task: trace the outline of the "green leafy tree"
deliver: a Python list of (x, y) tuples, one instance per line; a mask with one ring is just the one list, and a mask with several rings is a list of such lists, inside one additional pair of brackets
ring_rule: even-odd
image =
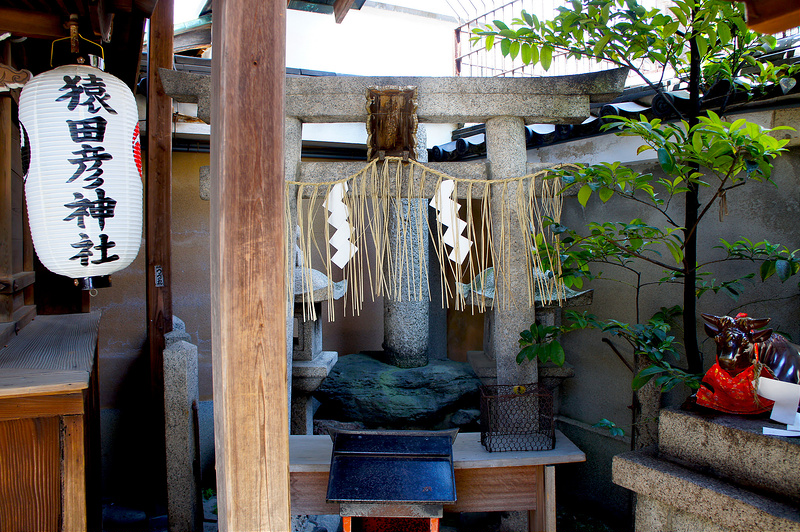
[[(797, 252), (775, 244), (740, 239), (733, 243), (719, 242), (724, 258), (698, 261), (697, 236), (702, 222), (716, 204), (723, 213), (728, 191), (751, 182), (770, 182), (773, 163), (788, 141), (776, 139), (776, 129), (768, 130), (741, 119), (729, 122), (721, 118), (741, 100), (757, 96), (769, 89), (792, 90), (798, 66), (775, 66), (758, 58), (777, 43), (775, 38), (748, 30), (741, 5), (719, 0), (678, 0), (667, 10), (647, 9), (633, 0), (575, 0), (559, 9), (553, 20), (543, 21), (525, 11), (509, 24), (501, 20), (475, 31), (474, 41), (484, 43), (487, 49), (499, 46), (502, 54), (548, 70), (558, 53), (576, 59), (589, 58), (627, 67), (656, 92), (664, 93), (664, 81), (677, 76), (689, 91), (688, 106), (679, 106), (666, 96), (677, 118), (674, 122), (616, 117), (604, 129), (641, 139), (639, 153), (652, 149), (664, 175), (643, 174), (618, 162), (579, 166), (579, 170), (562, 171), (556, 176), (577, 189), (577, 200), (585, 207), (593, 197), (604, 203), (615, 196), (637, 203), (655, 212), (663, 223), (656, 225), (639, 220), (591, 223), (586, 234), (550, 221), (550, 229), (561, 238), (556, 244), (562, 264), (553, 266), (567, 286), (581, 288), (584, 280), (598, 276), (596, 265), (613, 265), (635, 274), (637, 326), (570, 313), (574, 324), (566, 328), (593, 327), (621, 337), (630, 342), (637, 357), (651, 362), (634, 377), (635, 388), (654, 378), (663, 390), (682, 382), (696, 388), (703, 363), (696, 336), (696, 298), (710, 291), (738, 297), (747, 281), (759, 274), (762, 280), (776, 274), (783, 282), (800, 270)], [(683, 341), (689, 368), (674, 367), (663, 355), (674, 351), (666, 319), (678, 313), (656, 316), (643, 324), (639, 311), (640, 289), (651, 283), (681, 283), (683, 287)], [(737, 279), (716, 280), (708, 268), (721, 260), (751, 261), (761, 266)], [(529, 347), (547, 343), (542, 339), (529, 343), (522, 335), (520, 358), (542, 356), (555, 348)], [(657, 281), (642, 282), (642, 261), (659, 267), (667, 274)], [(701, 187), (713, 190), (710, 199), (701, 205), (698, 197)], [(670, 206), (682, 201), (684, 219), (676, 219)], [(656, 80), (645, 73), (654, 71), (660, 72)], [(717, 110), (702, 110), (701, 103)]]

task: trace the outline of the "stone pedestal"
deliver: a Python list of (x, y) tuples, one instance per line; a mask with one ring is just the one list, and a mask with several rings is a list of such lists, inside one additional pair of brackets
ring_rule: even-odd
[(174, 532), (192, 532), (202, 530), (203, 520), (198, 481), (200, 464), (199, 443), (195, 441), (198, 401), (198, 360), (197, 347), (185, 341), (180, 340), (170, 344), (163, 352), (165, 395), (165, 431), (167, 463), (167, 499), (169, 531)]
[(506, 511), (504, 512), (500, 512), (500, 524), (496, 532), (516, 532), (528, 530), (529, 515), (527, 511)]
[(424, 367), (412, 368), (400, 368), (384, 363), (381, 351), (346, 355), (341, 359), (324, 382), (320, 385), (315, 394), (323, 403), (327, 412), (338, 421), (355, 421), (363, 423), (367, 426), (400, 429), (411, 429), (449, 428), (473, 424), (479, 416), (478, 404), (479, 382), (468, 364), (452, 361), (432, 361)]
[(796, 438), (766, 436), (762, 434), (762, 426), (778, 426), (767, 419), (749, 419), (728, 415), (706, 415), (663, 409), (659, 419), (659, 447), (617, 455), (613, 461), (613, 482), (637, 493), (636, 532), (675, 532), (689, 530), (700, 532), (748, 532), (756, 530), (800, 531), (800, 476), (797, 471), (800, 460), (800, 441)]
[(292, 401), (291, 434), (313, 434), (313, 416), (320, 403), (311, 395), (328, 375), (338, 360), (338, 353), (333, 351), (322, 351), (310, 360), (294, 360), (293, 366), (292, 384), (293, 392)]
[[(317, 319), (312, 319), (307, 314), (304, 318), (302, 294), (297, 296), (294, 306), (293, 326), (297, 332), (289, 349), (292, 357), (290, 411), (290, 434), (313, 434), (313, 416), (319, 404), (311, 395), (328, 375), (338, 359), (338, 353), (333, 351), (322, 351), (322, 324), (320, 319), (322, 312), (322, 302), (330, 298), (337, 299), (343, 295), (345, 288), (345, 283), (328, 286), (326, 277), (320, 272), (314, 271), (312, 277), (319, 281), (325, 278), (325, 282), (315, 286), (307, 296), (312, 298)], [(296, 283), (302, 283), (301, 279), (296, 279)]]
[(165, 348), (169, 348), (172, 345), (180, 341), (190, 342), (191, 336), (186, 332), (185, 323), (179, 318), (173, 315), (173, 327), (171, 332), (165, 334)]

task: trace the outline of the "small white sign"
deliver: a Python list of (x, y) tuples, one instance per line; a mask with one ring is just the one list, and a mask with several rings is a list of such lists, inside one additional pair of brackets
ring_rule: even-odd
[(781, 423), (792, 425), (796, 422), (797, 409), (800, 404), (800, 385), (762, 377), (763, 378), (759, 378), (758, 391), (758, 395), (775, 402), (770, 418)]

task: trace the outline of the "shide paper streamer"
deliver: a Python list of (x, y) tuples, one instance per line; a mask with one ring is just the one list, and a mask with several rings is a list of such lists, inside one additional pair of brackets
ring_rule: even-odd
[(786, 430), (763, 427), (763, 433), (770, 435), (800, 437), (800, 415), (797, 411), (800, 401), (800, 385), (767, 378), (759, 378), (758, 395), (775, 402), (770, 418), (776, 421), (787, 425)]
[(467, 227), (467, 223), (459, 218), (458, 213), (462, 206), (451, 198), (456, 185), (454, 180), (444, 180), (440, 182), (436, 194), (429, 204), (437, 211), (437, 221), (448, 228), (442, 237), (443, 243), (453, 248), (448, 257), (451, 261), (462, 264), (469, 254), (472, 241), (461, 235)]
[[(553, 169), (509, 179), (471, 179), (449, 176), (415, 161), (404, 161), (396, 156), (372, 161), (354, 175), (325, 182), (286, 181), (287, 291), (293, 293), (295, 262), (295, 222), (298, 227), (297, 243), (305, 265), (316, 264), (332, 283), (335, 276), (348, 280), (348, 290), (344, 297), (345, 309), (356, 315), (360, 313), (366, 292), (372, 297), (407, 298), (411, 300), (429, 298), (428, 263), (423, 260), (413, 260), (424, 254), (425, 241), (430, 240), (430, 257), (440, 265), (442, 306), (483, 311), (490, 305), (502, 308), (520, 308), (533, 306), (535, 292), (547, 295), (545, 299), (563, 301), (563, 285), (556, 283), (558, 271), (551, 275), (537, 275), (545, 263), (559, 269), (557, 238), (543, 230), (543, 218), (548, 217), (559, 222), (561, 213), (560, 179), (544, 179)], [(468, 296), (455, 288), (455, 283), (485, 283), (486, 272), (493, 272), (501, 285), (509, 283), (513, 271), (524, 278), (521, 290), (499, 292), (495, 300), (479, 295)], [(399, 233), (414, 237), (401, 239), (401, 246), (388, 234), (391, 217), (400, 223)], [(413, 288), (400, 295), (398, 274), (420, 279)], [(548, 252), (536, 246), (536, 237), (541, 234), (554, 246), (545, 262), (540, 255)], [(391, 209), (391, 205), (400, 205), (404, 199), (410, 199), (407, 216), (397, 214), (403, 209)], [(303, 293), (303, 303), (308, 313), (313, 315), (313, 301)], [(429, 222), (429, 209), (436, 210), (436, 222)], [(328, 301), (328, 317), (333, 320), (333, 302)]]
[(353, 230), (351, 225), (348, 219), (350, 214), (347, 206), (344, 204), (343, 199), (349, 188), (346, 183), (338, 183), (332, 187), (326, 200), (323, 205), (330, 213), (327, 222), (337, 230), (330, 238), (330, 243), (337, 251), (330, 260), (342, 270), (345, 266), (356, 253), (358, 249), (351, 241)]

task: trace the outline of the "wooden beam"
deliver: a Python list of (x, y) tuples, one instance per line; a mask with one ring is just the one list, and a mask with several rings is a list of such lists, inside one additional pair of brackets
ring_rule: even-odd
[(214, 48), (212, 63), (212, 130), (211, 167), (213, 186), (211, 196), (211, 281), (215, 441), (219, 530), (290, 531), (286, 321), (284, 242), (284, 98), (286, 15), (284, 2), (264, 2), (260, 0), (227, 0), (215, 2), (213, 14)]
[(774, 13), (769, 16), (758, 16), (748, 17), (747, 24), (749, 28), (755, 31), (766, 34), (775, 34), (796, 27), (800, 22), (800, 8), (794, 7), (789, 3), (783, 12)]
[[(746, 4), (747, 14), (747, 27), (755, 31), (766, 34), (774, 34), (792, 29), (800, 25), (800, 9), (796, 1), (774, 0), (741, 0)], [(734, 4), (737, 0), (725, 0)]]
[(150, 406), (152, 458), (150, 462), (153, 466), (154, 503), (160, 504), (166, 502), (166, 469), (163, 354), (165, 344), (164, 335), (172, 330), (171, 257), (171, 193), (172, 147), (171, 130), (172, 100), (164, 92), (158, 73), (160, 67), (171, 69), (173, 64), (173, 0), (159, 0), (150, 22), (150, 31), (148, 61), (147, 127), (146, 206), (146, 299), (148, 323), (148, 342), (150, 362)]
[(335, 22), (338, 24), (342, 23), (345, 17), (356, 0), (335, 0), (334, 7)]
[(43, 13), (7, 8), (0, 8), (0, 33), (6, 32), (10, 32), (14, 35), (35, 38), (52, 39), (67, 36), (70, 34), (64, 26), (64, 22), (60, 16)]
[(22, 271), (6, 277), (0, 276), (0, 294), (12, 294), (22, 290), (31, 285), (35, 282), (35, 273), (32, 271)]
[[(146, 18), (151, 16), (154, 12), (156, 5), (157, 7), (158, 0), (134, 0), (132, 4), (136, 9), (140, 11), (144, 14)], [(120, 4), (119, 0), (117, 0), (117, 4)], [(120, 8), (117, 6), (118, 10)]]

